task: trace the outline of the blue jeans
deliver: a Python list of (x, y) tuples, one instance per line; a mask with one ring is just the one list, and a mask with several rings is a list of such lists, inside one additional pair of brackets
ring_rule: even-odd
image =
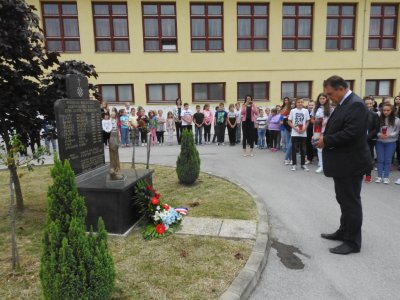
[(128, 145), (129, 143), (128, 137), (129, 133), (129, 129), (127, 127), (125, 128), (121, 127), (121, 144), (124, 145)]
[(389, 176), (391, 160), (393, 155), (396, 148), (396, 142), (382, 143), (384, 142), (379, 141), (378, 140), (376, 144), (377, 160), (378, 164), (377, 165), (378, 173), (378, 177), (388, 178)]
[(195, 143), (197, 144), (201, 144), (202, 142), (202, 137), (203, 127), (197, 127), (195, 124)]
[(260, 149), (265, 148), (265, 139), (266, 129), (264, 128), (258, 128), (258, 142), (257, 144)]
[(281, 133), (281, 137), (282, 151), (286, 152), (288, 145), (287, 147), (288, 143), (288, 135), (290, 139), (290, 135), (289, 135), (287, 130), (285, 129), (280, 131)]
[(292, 160), (292, 148), (291, 135), (288, 131), (287, 135), (289, 139), (288, 138), (288, 143), (286, 145), (286, 150), (284, 160)]

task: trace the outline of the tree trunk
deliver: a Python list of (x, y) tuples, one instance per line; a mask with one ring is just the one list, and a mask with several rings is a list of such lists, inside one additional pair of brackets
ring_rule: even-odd
[[(21, 213), (24, 209), (24, 204), (22, 192), (20, 183), (19, 178), (17, 172), (17, 168), (14, 161), (13, 161), (12, 165), (9, 165), (8, 168), (10, 172), (10, 176), (12, 176), (12, 180), (14, 185), (14, 189), (16, 198), (16, 202), (17, 210)], [(5, 132), (3, 137), (6, 146), (7, 154), (9, 157), (13, 157), (14, 155), (12, 152), (10, 142), (10, 138), (7, 132)]]
[(10, 190), (10, 205), (9, 210), (10, 216), (11, 238), (12, 265), (12, 269), (14, 270), (19, 267), (19, 258), (16, 240), (16, 224), (15, 226), (16, 220), (14, 202), (14, 185), (13, 176), (10, 170), (10, 178), (9, 182)]
[(10, 175), (11, 177), (12, 175), (12, 180), (14, 185), (14, 189), (16, 198), (16, 207), (18, 212), (22, 212), (24, 209), (24, 204), (22, 192), (20, 183), (15, 164), (14, 164), (10, 166), (9, 165)]

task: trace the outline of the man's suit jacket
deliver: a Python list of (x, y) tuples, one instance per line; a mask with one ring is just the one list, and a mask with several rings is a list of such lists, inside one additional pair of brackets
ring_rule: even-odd
[(371, 164), (372, 160), (367, 141), (368, 110), (360, 98), (352, 92), (343, 102), (342, 104), (337, 106), (330, 117), (326, 126), (324, 134), (323, 163), (325, 175), (329, 177), (346, 177), (363, 175), (372, 168)]

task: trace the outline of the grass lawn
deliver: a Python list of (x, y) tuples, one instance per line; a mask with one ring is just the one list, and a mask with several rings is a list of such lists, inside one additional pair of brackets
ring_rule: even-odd
[[(126, 238), (109, 237), (109, 245), (114, 259), (117, 276), (113, 299), (217, 299), (229, 285), (243, 267), (250, 254), (254, 241), (243, 241), (204, 237), (174, 235), (161, 239), (145, 241), (139, 231), (134, 231)], [(18, 216), (17, 226), (18, 244), (21, 266), (20, 270), (12, 272), (10, 260), (11, 255), (8, 210), (9, 196), (7, 171), (0, 171), (0, 249), (0, 299), (38, 299), (42, 298), (39, 277), (42, 232), (45, 223), (47, 202), (46, 198), (47, 188), (51, 181), (48, 166), (34, 168), (33, 172), (22, 170), (20, 174), (26, 210)], [(155, 170), (153, 178), (153, 185), (161, 193), (163, 200), (174, 206), (190, 206), (189, 215), (193, 217), (210, 217), (255, 220), (257, 215), (255, 203), (247, 193), (227, 181), (202, 173), (193, 187), (180, 186), (174, 168), (152, 166)], [(245, 259), (234, 258), (239, 252)]]

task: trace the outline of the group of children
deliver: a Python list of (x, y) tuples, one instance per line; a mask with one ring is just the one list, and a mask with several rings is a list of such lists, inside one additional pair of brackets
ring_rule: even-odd
[[(144, 108), (139, 106), (137, 112), (135, 108), (131, 108), (129, 114), (128, 114), (126, 109), (120, 109), (118, 112), (115, 107), (109, 112), (104, 112), (102, 118), (103, 139), (105, 146), (107, 146), (112, 126), (117, 126), (120, 132), (121, 142), (121, 147), (128, 147), (132, 145), (139, 146), (146, 146), (148, 142), (153, 146), (157, 144), (164, 146), (164, 133), (167, 132), (168, 136), (167, 142), (172, 146), (175, 127), (174, 119), (172, 112), (168, 112), (166, 119), (163, 115), (163, 110), (150, 110), (146, 116)], [(148, 139), (148, 133), (151, 133), (149, 142)]]
[[(194, 114), (187, 103), (182, 104), (177, 98), (177, 108), (167, 113), (167, 117), (163, 117), (163, 110), (150, 110), (146, 116), (144, 108), (139, 106), (137, 111), (132, 107), (128, 116), (125, 108), (117, 111), (114, 107), (110, 113), (105, 113), (102, 109), (103, 119), (103, 135), (106, 146), (112, 121), (120, 128), (122, 147), (127, 147), (131, 144), (146, 146), (147, 140), (147, 133), (151, 132), (151, 145), (164, 145), (164, 133), (167, 132), (169, 145), (173, 144), (175, 131), (179, 144), (181, 130), (186, 129), (195, 132), (195, 145), (211, 144), (211, 128), (214, 124), (214, 137), (212, 142), (219, 146), (223, 146), (225, 142), (225, 134), (227, 130), (230, 146), (234, 146), (241, 142), (242, 124), (245, 119), (246, 105), (242, 103), (230, 104), (227, 112), (223, 103), (218, 104), (213, 114), (208, 103), (203, 106), (197, 105)], [(323, 167), (322, 150), (315, 148), (313, 144), (323, 133), (328, 120), (334, 109), (333, 105), (325, 94), (320, 93), (315, 101), (309, 100), (306, 107), (302, 98), (293, 100), (284, 97), (283, 103), (272, 108), (256, 108), (255, 118), (250, 122), (252, 129), (252, 139), (259, 150), (268, 149), (273, 152), (281, 150), (284, 152), (284, 165), (291, 165), (291, 171), (297, 171), (297, 156), (300, 152), (300, 168), (309, 172), (307, 165), (313, 161), (314, 157), (318, 157), (318, 167), (314, 172), (323, 173)], [(387, 99), (378, 106), (372, 97), (364, 97), (365, 104), (370, 111), (368, 122), (368, 143), (371, 151), (372, 157), (376, 157), (378, 175), (374, 182), (390, 184), (389, 176), (395, 152), (397, 152), (397, 160), (400, 160), (399, 140), (400, 124), (400, 96), (396, 96), (392, 105)], [(243, 127), (244, 140), (243, 145), (245, 157), (249, 131)], [(364, 177), (367, 183), (372, 181), (371, 171)], [(400, 185), (400, 178), (395, 183)], [(251, 144), (251, 157), (253, 155)]]

